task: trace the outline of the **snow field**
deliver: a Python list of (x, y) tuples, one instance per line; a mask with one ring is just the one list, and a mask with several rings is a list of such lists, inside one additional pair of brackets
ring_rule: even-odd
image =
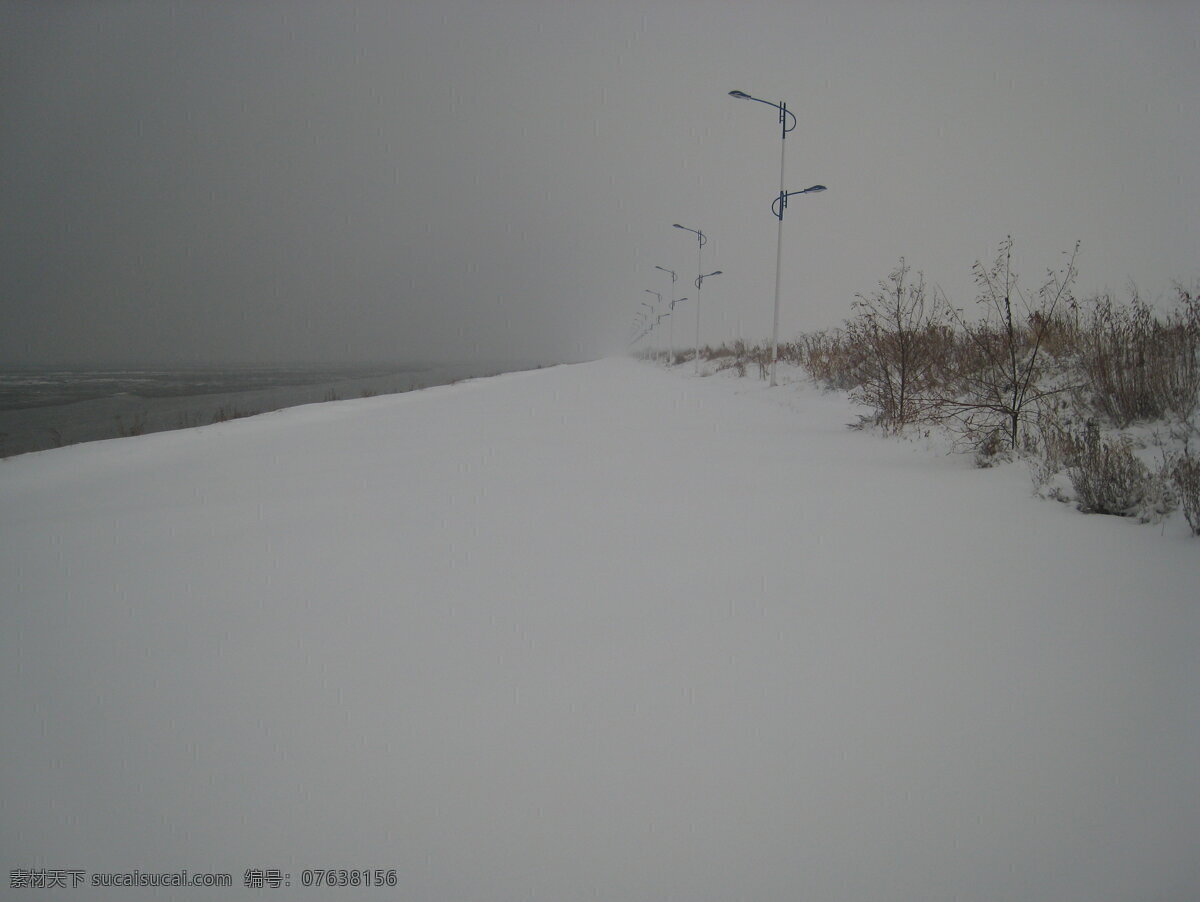
[[(1030, 499), (1028, 477), (1012, 468), (991, 470), (845, 430), (855, 416), (844, 399), (797, 387), (691, 377), (623, 359), (480, 379), (408, 394), (302, 407), (209, 427), (78, 446), (0, 461), (0, 706), (3, 734), (0, 846), (7, 867), (231, 871), (233, 891), (137, 889), (133, 898), (260, 898), (240, 885), (245, 868), (282, 868), (294, 878), (288, 898), (455, 900), (896, 900), (1192, 900), (1200, 891), (1200, 589), (1195, 541)], [(301, 890), (300, 869), (397, 868), (397, 889)], [(88, 890), (89, 898), (129, 898), (116, 890)]]

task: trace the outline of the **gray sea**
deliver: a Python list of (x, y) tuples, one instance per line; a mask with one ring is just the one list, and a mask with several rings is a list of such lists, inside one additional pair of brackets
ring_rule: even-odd
[(250, 367), (236, 368), (152, 368), (94, 369), (15, 368), (0, 369), (0, 458), (77, 443), (198, 426), (298, 405), (409, 391), (475, 377), (535, 367), (535, 362), (510, 362), (419, 365)]

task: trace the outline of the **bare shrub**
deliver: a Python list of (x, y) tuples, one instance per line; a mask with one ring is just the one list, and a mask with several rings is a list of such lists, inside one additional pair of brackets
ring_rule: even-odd
[(1032, 479), (1039, 495), (1064, 502), (1071, 499), (1060, 483), (1059, 476), (1068, 465), (1076, 459), (1081, 449), (1077, 436), (1063, 424), (1054, 405), (1044, 405), (1039, 411), (1037, 419), (1037, 443), (1035, 452), (1028, 456)]
[(1200, 458), (1192, 457), (1185, 447), (1184, 452), (1169, 463), (1169, 473), (1176, 491), (1178, 501), (1193, 536), (1200, 536)]
[(977, 261), (974, 268), (982, 317), (970, 323), (957, 311), (950, 312), (960, 331), (960, 338), (948, 352), (946, 388), (928, 400), (926, 416), (951, 426), (976, 449), (994, 441), (998, 431), (1009, 450), (1016, 451), (1022, 447), (1023, 432), (1035, 428), (1038, 405), (1063, 389), (1045, 385), (1047, 340), (1057, 333), (1060, 309), (1071, 303), (1071, 286), (1077, 274), (1075, 263), (1079, 248), (1077, 244), (1063, 269), (1049, 272), (1035, 296), (1021, 290), (1011, 264), (1012, 238), (1005, 238), (993, 263), (988, 267)]
[[(794, 364), (800, 366), (804, 365), (805, 355), (802, 339), (792, 342), (780, 342), (777, 347), (777, 361)], [(764, 343), (761, 349), (769, 358), (770, 352), (769, 346)], [(755, 354), (759, 351), (759, 346), (754, 347)]]
[[(749, 362), (756, 365), (759, 379), (764, 381), (769, 378), (769, 374), (771, 358), (770, 348), (765, 345), (755, 345), (749, 352), (748, 356)], [(783, 360), (783, 345), (779, 345), (779, 352), (778, 359)]]
[(732, 350), (735, 358), (734, 367), (739, 377), (745, 377), (748, 363), (753, 361), (755, 349), (748, 347), (745, 341), (741, 339), (737, 339), (733, 344)]
[(975, 443), (974, 463), (977, 468), (988, 468), (1001, 461), (1010, 459), (1007, 437), (999, 427), (993, 427), (990, 431), (980, 435)]
[(851, 398), (874, 409), (873, 421), (888, 431), (898, 432), (921, 415), (933, 389), (939, 385), (943, 368), (941, 351), (949, 328), (948, 309), (935, 293), (930, 297), (922, 273), (918, 272), (914, 281), (909, 279), (910, 268), (902, 257), (898, 266), (874, 292), (859, 296), (853, 306), (858, 314), (846, 324), (846, 341), (855, 348), (856, 376)]
[(1079, 502), (1080, 509), (1085, 512), (1123, 516), (1134, 516), (1145, 499), (1150, 488), (1150, 473), (1132, 452), (1127, 441), (1108, 442), (1103, 439), (1096, 424), (1090, 422), (1082, 435), (1076, 437), (1078, 450), (1067, 471)]
[(1080, 337), (1080, 364), (1087, 381), (1090, 402), (1096, 411), (1121, 429), (1136, 422), (1146, 422), (1172, 415), (1185, 422), (1194, 414), (1200, 394), (1200, 299), (1180, 286), (1177, 309), (1160, 319), (1132, 288), (1128, 305), (1116, 305), (1107, 294), (1092, 299), (1090, 318)]
[(1054, 410), (1044, 408), (1039, 414), (1038, 421), (1039, 447), (1040, 457), (1050, 472), (1058, 472), (1077, 459), (1082, 450), (1079, 434), (1071, 431), (1061, 421)]
[(714, 348), (710, 345), (705, 345), (701, 350), (701, 355), (702, 359), (711, 360), (735, 356), (735, 352), (733, 348), (723, 344)]

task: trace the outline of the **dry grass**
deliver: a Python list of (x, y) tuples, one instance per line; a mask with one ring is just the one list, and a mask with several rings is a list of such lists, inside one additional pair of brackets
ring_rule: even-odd
[(937, 297), (927, 298), (921, 278), (908, 281), (904, 260), (876, 292), (857, 299), (854, 316), (840, 329), (805, 335), (798, 344), (800, 361), (819, 385), (849, 392), (870, 411), (861, 419), (889, 431), (902, 431), (907, 425), (936, 423), (948, 428), (985, 459), (998, 452), (1022, 453), (1046, 444), (1041, 412), (1069, 402), (1073, 409), (1067, 420), (1081, 423), (1092, 418), (1117, 428), (1166, 420), (1190, 434), (1200, 401), (1200, 292), (1178, 287), (1174, 310), (1156, 313), (1133, 292), (1123, 305), (1104, 295), (1079, 304), (1070, 292), (1076, 274), (1074, 253), (1060, 271), (1049, 271), (1038, 292), (1024, 293), (1011, 266), (1011, 240), (1004, 241), (993, 264), (975, 266), (980, 316), (972, 321)]
[[(847, 392), (869, 410), (860, 423), (897, 433), (912, 425), (947, 427), (986, 467), (997, 457), (1021, 456), (1031, 462), (1038, 485), (1054, 484), (1053, 497), (1070, 482), (1081, 510), (1153, 519), (1178, 505), (1194, 533), (1200, 535), (1200, 459), (1187, 453), (1186, 442), (1195, 437), (1200, 403), (1200, 282), (1190, 289), (1179, 285), (1172, 310), (1154, 310), (1132, 290), (1123, 304), (1104, 294), (1079, 303), (1072, 295), (1077, 247), (1060, 270), (1048, 271), (1037, 292), (1023, 292), (1012, 269), (1011, 240), (1005, 240), (991, 265), (975, 264), (978, 316), (973, 320), (927, 289), (920, 274), (911, 279), (904, 259), (874, 293), (859, 296), (844, 327), (807, 334), (778, 346), (778, 360), (802, 367), (820, 387)], [(701, 349), (701, 358), (742, 375), (753, 368), (763, 380), (769, 375), (771, 346), (740, 342)], [(1121, 431), (1138, 426), (1168, 433), (1160, 469), (1147, 468)], [(671, 363), (691, 361), (692, 351), (679, 351)]]
[(1200, 302), (1189, 292), (1180, 287), (1177, 307), (1165, 315), (1158, 315), (1134, 293), (1127, 305), (1117, 305), (1106, 294), (1093, 300), (1087, 326), (1079, 331), (1076, 351), (1088, 391), (1087, 401), (1110, 422), (1119, 427), (1167, 418), (1188, 421), (1196, 411), (1200, 388)]

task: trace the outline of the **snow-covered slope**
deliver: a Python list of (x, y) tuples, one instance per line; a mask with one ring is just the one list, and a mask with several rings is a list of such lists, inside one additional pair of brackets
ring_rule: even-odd
[[(1030, 499), (1026, 478), (846, 431), (854, 415), (844, 400), (802, 389), (689, 377), (623, 359), (490, 378), (403, 395), (303, 407), (199, 429), (72, 447), (0, 461), (0, 865), (12, 869), (233, 873), (234, 889), (63, 890), (63, 898), (177, 899), (634, 900), (1193, 900), (1200, 897), (1200, 555), (1196, 541)], [(304, 868), (397, 869), (396, 888), (301, 889)], [(246, 869), (280, 869), (291, 889), (243, 889)]]

